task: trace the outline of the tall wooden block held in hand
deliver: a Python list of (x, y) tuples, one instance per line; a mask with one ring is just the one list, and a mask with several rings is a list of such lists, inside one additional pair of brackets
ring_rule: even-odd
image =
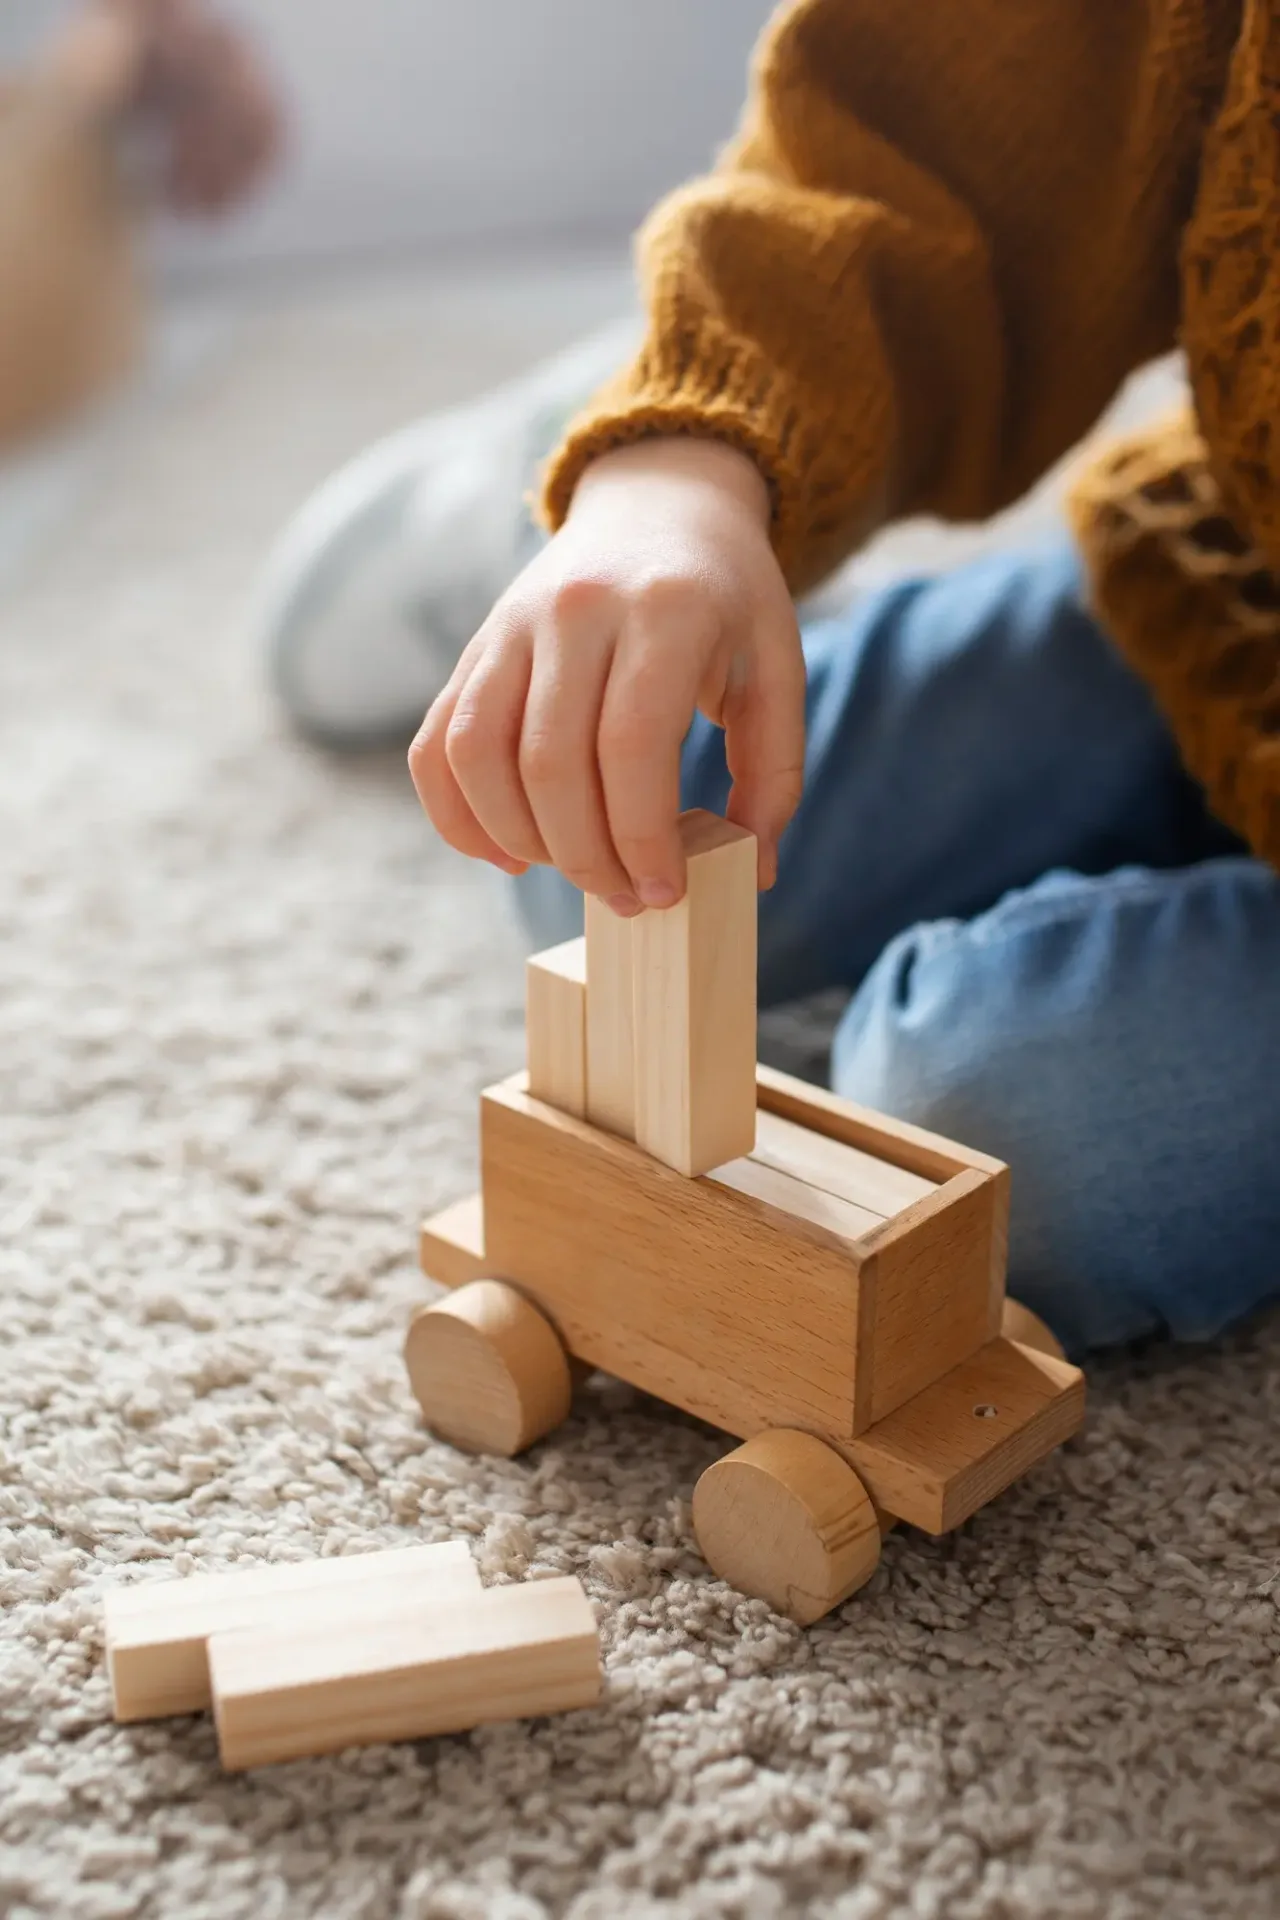
[(592, 1124), (625, 1139), (634, 1139), (633, 923), (614, 914), (604, 902), (588, 894), (585, 902), (586, 996), (586, 1117)]
[(688, 877), (685, 899), (672, 909), (647, 911), (632, 921), (635, 1140), (644, 1149), (684, 1175), (700, 1175), (754, 1151), (756, 1126), (757, 848), (750, 832), (699, 809), (680, 817)]
[(587, 1101), (586, 1026), (586, 971), (585, 942), (581, 937), (530, 957), (526, 967), (526, 1024), (529, 1091), (533, 1097), (579, 1118), (585, 1117)]

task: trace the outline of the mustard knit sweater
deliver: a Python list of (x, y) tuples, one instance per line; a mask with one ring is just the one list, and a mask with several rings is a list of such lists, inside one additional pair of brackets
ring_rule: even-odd
[(1102, 617), (1155, 692), (1217, 812), (1280, 866), (1280, 124), (1280, 0), (794, 0), (780, 9), (758, 52), (744, 124), (712, 174), (676, 193), (650, 217), (638, 244), (649, 331), (638, 357), (573, 426), (546, 473), (545, 514), (558, 525), (585, 464), (612, 446), (655, 433), (723, 437), (755, 458), (771, 484), (776, 552), (795, 590), (813, 584), (886, 521), (917, 512), (983, 518), (1018, 496), (1092, 425), (1127, 372), (1184, 338), (1197, 413), (1112, 451), (1078, 486), (1072, 508)]

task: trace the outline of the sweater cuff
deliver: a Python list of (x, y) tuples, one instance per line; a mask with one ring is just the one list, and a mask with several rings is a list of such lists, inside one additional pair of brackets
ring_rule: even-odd
[(756, 352), (738, 342), (701, 339), (658, 348), (650, 341), (632, 365), (607, 386), (572, 423), (542, 472), (541, 518), (552, 533), (562, 525), (585, 467), (613, 449), (649, 438), (679, 436), (713, 439), (734, 447), (752, 459), (766, 479), (772, 504), (771, 541), (788, 585), (799, 595), (818, 583), (884, 522), (886, 501), (880, 453), (889, 438), (888, 404), (873, 398), (852, 428), (819, 413)]

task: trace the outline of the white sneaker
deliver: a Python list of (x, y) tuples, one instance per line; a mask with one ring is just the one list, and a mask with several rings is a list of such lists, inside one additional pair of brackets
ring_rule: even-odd
[(323, 484), (288, 524), (266, 566), (252, 617), (274, 687), (293, 722), (304, 734), (330, 747), (352, 749), (409, 738), (451, 673), (460, 652), (544, 536), (530, 519), (526, 499), (538, 465), (553, 449), (568, 419), (628, 356), (636, 341), (634, 322), (611, 326), (479, 402), (429, 417), (372, 446)]

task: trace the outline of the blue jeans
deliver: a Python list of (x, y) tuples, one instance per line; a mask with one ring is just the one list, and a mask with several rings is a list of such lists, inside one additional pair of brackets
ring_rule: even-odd
[[(809, 735), (805, 797), (782, 845), (778, 885), (760, 901), (760, 986), (765, 1005), (844, 985), (853, 995), (835, 1036), (832, 1079), (840, 1093), (1002, 1157), (1014, 1170), (1009, 1287), (1078, 1352), (1160, 1331), (1203, 1340), (1280, 1293), (1280, 878), (1210, 816), (1149, 696), (1084, 609), (1077, 560), (1065, 538), (883, 591), (805, 633)], [(729, 791), (720, 732), (699, 720), (684, 753), (684, 803), (722, 811)], [(580, 920), (580, 902), (558, 876), (538, 869), (520, 887), (525, 916), (540, 939), (564, 938)]]

